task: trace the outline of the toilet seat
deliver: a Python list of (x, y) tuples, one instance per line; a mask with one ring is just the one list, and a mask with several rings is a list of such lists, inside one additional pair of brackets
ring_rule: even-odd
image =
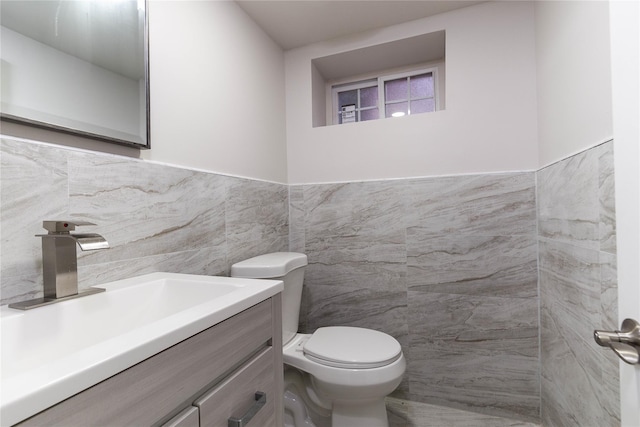
[(336, 368), (359, 369), (367, 369), (383, 367), (392, 363), (400, 358), (402, 354), (401, 347), (397, 340), (389, 335), (378, 331), (363, 328), (340, 326), (326, 327), (317, 329), (303, 345), (303, 350), (305, 357), (319, 364)]

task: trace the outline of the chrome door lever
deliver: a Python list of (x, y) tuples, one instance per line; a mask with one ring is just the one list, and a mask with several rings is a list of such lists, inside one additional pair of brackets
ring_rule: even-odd
[(594, 340), (601, 346), (611, 348), (623, 361), (629, 364), (636, 364), (640, 363), (640, 325), (636, 320), (628, 318), (624, 320), (619, 331), (608, 331), (594, 330)]

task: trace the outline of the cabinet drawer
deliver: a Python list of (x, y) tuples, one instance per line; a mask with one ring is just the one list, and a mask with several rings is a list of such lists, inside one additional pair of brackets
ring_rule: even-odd
[(103, 426), (117, 427), (122, 426), (149, 426), (161, 423), (168, 413), (198, 395), (217, 380), (221, 380), (244, 359), (249, 357), (272, 340), (272, 303), (271, 299), (256, 305), (110, 378), (22, 422), (20, 426), (74, 427)]
[(244, 366), (232, 374), (217, 386), (194, 403), (200, 409), (200, 427), (227, 427), (229, 417), (242, 418), (256, 404), (256, 392), (266, 392), (266, 403), (255, 414), (247, 426), (264, 427), (275, 426), (275, 397), (273, 393), (280, 393), (280, 390), (276, 390), (274, 381), (276, 373), (274, 362), (274, 349), (270, 347), (262, 351)]
[(197, 407), (191, 406), (183, 411), (179, 414), (166, 423), (160, 427), (199, 427), (199, 411)]

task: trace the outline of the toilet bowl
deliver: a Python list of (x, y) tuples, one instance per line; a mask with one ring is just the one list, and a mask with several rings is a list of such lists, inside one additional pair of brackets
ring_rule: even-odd
[(302, 287), (307, 258), (303, 253), (280, 252), (258, 256), (233, 265), (231, 271), (233, 277), (276, 279), (283, 280), (283, 361), (290, 369), (295, 368), (308, 378), (311, 387), (304, 387), (305, 399), (312, 406), (330, 410), (332, 427), (389, 427), (384, 400), (400, 383), (406, 368), (406, 361), (398, 341), (390, 335), (370, 329), (342, 326), (321, 327), (312, 334), (297, 333)]

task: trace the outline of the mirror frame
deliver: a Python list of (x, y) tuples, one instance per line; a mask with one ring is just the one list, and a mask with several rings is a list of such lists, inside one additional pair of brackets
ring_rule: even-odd
[(142, 144), (131, 141), (86, 131), (31, 119), (10, 114), (0, 111), (0, 119), (4, 121), (16, 123), (38, 128), (71, 135), (78, 136), (100, 141), (142, 149), (151, 149), (150, 138), (150, 82), (149, 49), (149, 0), (144, 0), (145, 9), (144, 14), (143, 42), (144, 52), (145, 94), (145, 121), (146, 137)]

